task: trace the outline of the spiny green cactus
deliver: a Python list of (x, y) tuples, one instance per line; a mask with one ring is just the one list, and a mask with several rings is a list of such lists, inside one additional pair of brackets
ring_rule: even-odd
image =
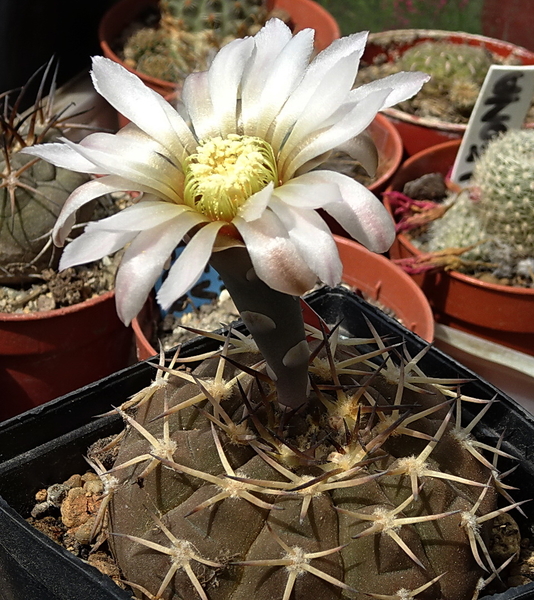
[[(45, 70), (36, 100), (32, 107), (20, 115), (16, 109), (24, 92), (10, 106), (10, 94), (5, 95), (5, 109), (0, 116), (0, 138), (2, 142), (2, 152), (0, 156), (0, 283), (16, 283), (50, 265), (52, 250), (49, 235), (56, 221), (61, 208), (71, 192), (87, 180), (88, 176), (54, 166), (42, 160), (19, 154), (22, 148), (54, 140), (61, 136), (64, 123), (64, 114), (54, 114), (52, 106), (53, 94), (47, 99), (43, 98), (44, 87), (52, 64), (50, 62)], [(52, 80), (51, 91), (56, 88)]]
[(423, 42), (412, 47), (403, 54), (399, 62), (400, 69), (411, 71), (421, 70), (431, 75), (431, 79), (425, 86), (426, 95), (435, 95), (448, 93), (448, 99), (461, 114), (469, 114), (473, 107), (487, 72), (493, 61), (491, 55), (486, 49), (465, 44), (457, 44), (446, 42)]
[(483, 221), (487, 232), (513, 247), (521, 256), (534, 256), (534, 130), (528, 128), (522, 130), (511, 130), (491, 141), (476, 164), (473, 175), (472, 184), (476, 196), (474, 204), (477, 213)]
[(522, 259), (534, 256), (534, 130), (519, 130), (511, 130), (493, 139), (476, 162), (469, 188), (447, 200), (455, 203), (442, 217), (431, 224), (428, 236), (428, 250), (433, 252), (449, 248), (459, 248), (478, 244), (463, 257), (467, 259), (484, 261), (498, 266), (499, 271), (509, 277), (516, 269), (515, 264)]
[(206, 70), (211, 62), (217, 50), (230, 40), (255, 34), (268, 17), (265, 0), (160, 0), (159, 7), (161, 15), (158, 28), (143, 28), (136, 32), (128, 41), (124, 49), (125, 62), (143, 73), (168, 81), (181, 82), (189, 73)]
[[(497, 569), (487, 549), (491, 518), (516, 506), (503, 485), (495, 463), (500, 451), (478, 443), (470, 431), (492, 403), (472, 404), (483, 409), (470, 423), (461, 425), (461, 407), (475, 399), (458, 394), (458, 382), (427, 378), (417, 364), (423, 353), (412, 358), (396, 347), (386, 347), (373, 329), (371, 339), (348, 339), (309, 328), (311, 393), (307, 407), (289, 414), (278, 405), (273, 383), (261, 367), (263, 362), (252, 341), (239, 334), (206, 334), (223, 344), (223, 350), (210, 354), (193, 372), (176, 367), (176, 357), (152, 384), (118, 409), (127, 425), (113, 469), (101, 473), (107, 485), (103, 504), (109, 511), (110, 539), (123, 574), (140, 596), (156, 599), (263, 600), (364, 598), (469, 600), (494, 577)], [(496, 492), (501, 492), (512, 504), (496, 510)]]
[(217, 30), (218, 35), (222, 38), (229, 36), (233, 38), (246, 36), (252, 26), (260, 27), (265, 21), (266, 15), (265, 0), (160, 0), (159, 5), (162, 17), (162, 24), (186, 31), (197, 32), (207, 29)]

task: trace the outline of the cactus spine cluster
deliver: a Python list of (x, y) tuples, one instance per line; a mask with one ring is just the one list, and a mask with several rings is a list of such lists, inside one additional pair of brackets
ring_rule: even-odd
[[(474, 426), (491, 405), (458, 393), (458, 382), (427, 378), (417, 364), (424, 352), (413, 358), (399, 347), (386, 347), (371, 326), (372, 338), (354, 340), (308, 328), (310, 343), (309, 375), (312, 389), (307, 406), (289, 413), (278, 404), (272, 380), (268, 377), (252, 340), (235, 331), (225, 335), (207, 334), (222, 343), (222, 350), (187, 360), (178, 368), (179, 356), (160, 372), (153, 384), (118, 408), (126, 423), (115, 465), (105, 475), (110, 540), (124, 576), (139, 596), (154, 599), (264, 600), (364, 598), (469, 600), (494, 578), (501, 564), (494, 564), (487, 547), (492, 518), (515, 507), (495, 465), (501, 451), (478, 443), (471, 434)], [(478, 415), (468, 423), (461, 423), (461, 408), (468, 403)], [(499, 491), (511, 502), (505, 509), (495, 509)], [(192, 372), (185, 367), (196, 359), (205, 359)]]
[(160, 0), (159, 5), (161, 15), (157, 29), (150, 27), (139, 29), (129, 40), (124, 49), (124, 54), (126, 62), (141, 72), (167, 81), (180, 82), (190, 73), (207, 69), (217, 50), (232, 39), (254, 34), (266, 22), (267, 14), (264, 0)]
[(534, 130), (525, 129), (521, 130), (511, 130), (491, 140), (482, 155), (476, 162), (469, 188), (452, 198), (454, 204), (441, 219), (434, 221), (430, 228), (428, 250), (433, 251), (478, 244), (465, 258), (484, 260), (490, 263), (514, 262), (534, 257)]
[[(61, 208), (72, 191), (87, 180), (88, 176), (52, 165), (42, 160), (19, 154), (21, 149), (42, 143), (54, 141), (62, 135), (66, 125), (65, 115), (54, 113), (53, 104), (54, 77), (50, 73), (51, 61), (44, 70), (40, 88), (33, 105), (23, 113), (16, 111), (26, 90), (17, 95), (8, 93), (3, 99), (4, 109), (0, 117), (0, 137), (2, 144), (0, 159), (0, 282), (10, 284), (19, 282), (50, 265), (52, 252), (50, 234)], [(50, 86), (51, 93), (47, 99), (43, 95), (48, 77), (52, 79)]]

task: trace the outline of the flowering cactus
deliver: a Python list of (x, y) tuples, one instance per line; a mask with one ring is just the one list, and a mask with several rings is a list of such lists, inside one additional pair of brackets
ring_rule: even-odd
[(54, 242), (62, 246), (79, 208), (104, 193), (121, 190), (134, 190), (145, 193), (138, 203), (116, 215), (88, 225), (84, 233), (64, 250), (60, 268), (95, 260), (128, 244), (116, 278), (117, 309), (126, 324), (138, 313), (170, 255), (183, 238), (189, 242), (158, 291), (157, 300), (165, 310), (197, 281), (211, 256), (250, 331), (254, 335), (278, 384), (280, 402), (293, 409), (306, 401), (308, 355), (299, 305), (295, 298), (314, 286), (318, 279), (333, 286), (340, 281), (342, 268), (332, 235), (315, 209), (322, 208), (341, 223), (351, 235), (374, 251), (384, 252), (394, 240), (394, 226), (386, 210), (373, 194), (350, 177), (318, 168), (334, 148), (342, 146), (371, 171), (375, 167), (376, 153), (363, 133), (378, 111), (416, 93), (428, 77), (420, 73), (401, 73), (352, 90), (367, 34), (359, 33), (337, 41), (310, 62), (313, 51), (313, 30), (304, 30), (295, 35), (281, 21), (273, 19), (254, 37), (237, 40), (222, 48), (207, 72), (189, 75), (183, 89), (184, 116), (120, 65), (100, 57), (94, 58), (92, 75), (96, 89), (133, 123), (114, 135), (102, 133), (90, 135), (79, 144), (65, 142), (29, 149), (24, 152), (82, 172), (106, 174), (75, 190), (65, 205), (54, 228)]
[[(93, 78), (96, 88), (132, 122), (116, 134), (91, 134), (79, 144), (65, 142), (28, 149), (25, 153), (85, 172), (105, 174), (75, 191), (64, 206), (54, 230), (54, 240), (61, 246), (79, 208), (105, 192), (133, 189), (143, 193), (137, 204), (88, 227), (63, 253), (61, 267), (92, 261), (127, 244), (116, 282), (118, 312), (126, 324), (135, 316), (175, 247), (183, 240), (187, 246), (169, 271), (157, 298), (167, 308), (195, 282), (211, 257), (253, 337), (211, 334), (223, 347), (214, 353), (189, 359), (202, 363), (193, 371), (178, 366), (178, 353), (167, 367), (163, 354), (154, 383), (117, 409), (127, 426), (114, 467), (106, 472), (96, 458), (92, 459), (105, 485), (98, 527), (106, 521), (117, 560), (135, 593), (151, 599), (260, 600), (315, 598), (329, 600), (351, 593), (356, 598), (466, 600), (499, 574), (485, 543), (491, 518), (515, 506), (495, 466), (496, 457), (505, 453), (474, 441), (470, 431), (492, 403), (487, 403), (470, 423), (461, 427), (461, 404), (474, 401), (458, 393), (459, 382), (425, 377), (414, 358), (398, 347), (386, 347), (374, 330), (369, 340), (345, 340), (338, 330), (304, 328), (298, 296), (321, 280), (333, 285), (340, 281), (342, 268), (332, 235), (315, 209), (323, 208), (357, 239), (375, 251), (385, 251), (394, 238), (394, 224), (380, 202), (363, 186), (347, 176), (319, 167), (339, 145), (372, 170), (376, 156), (364, 131), (378, 111), (416, 93), (427, 77), (418, 73), (401, 73), (352, 90), (366, 35), (356, 34), (337, 41), (312, 60), (313, 32), (305, 30), (293, 37), (283, 22), (272, 20), (254, 37), (232, 42), (218, 54), (208, 72), (191, 75), (184, 84), (184, 105), (179, 112), (118, 65), (101, 58), (94, 59)], [(496, 510), (497, 490), (512, 502), (506, 509)]]

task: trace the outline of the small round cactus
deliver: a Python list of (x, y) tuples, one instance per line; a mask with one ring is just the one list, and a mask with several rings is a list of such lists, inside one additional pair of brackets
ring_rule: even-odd
[(510, 130), (494, 139), (490, 142), (475, 166), (472, 183), (476, 197), (473, 205), (477, 214), (483, 222), (485, 230), (488, 234), (513, 247), (518, 254), (524, 256), (534, 256), (534, 130), (530, 129)]
[[(64, 116), (53, 114), (51, 99), (45, 100), (42, 95), (51, 64), (44, 71), (42, 84), (34, 105), (22, 115), (14, 109), (7, 110), (10, 97), (6, 97), (6, 109), (0, 117), (0, 134), (3, 143), (0, 158), (0, 283), (17, 284), (48, 266), (53, 266), (59, 259), (59, 252), (53, 257), (50, 234), (64, 203), (72, 191), (89, 179), (87, 175), (56, 167), (42, 160), (18, 153), (21, 149), (44, 142), (52, 142), (62, 135)], [(82, 216), (87, 217), (91, 210), (89, 206)], [(56, 86), (52, 82), (51, 91)]]
[[(385, 346), (374, 330), (375, 348), (366, 340), (343, 339), (311, 330), (309, 376), (312, 390), (307, 406), (288, 414), (278, 405), (273, 385), (251, 340), (236, 334), (226, 337), (208, 333), (225, 345), (191, 372), (175, 366), (160, 372), (153, 384), (118, 409), (127, 424), (114, 467), (105, 474), (116, 481), (105, 500), (109, 509), (110, 539), (123, 574), (139, 596), (164, 599), (241, 600), (309, 599), (364, 598), (470, 600), (498, 570), (487, 548), (492, 518), (517, 506), (504, 489), (495, 463), (497, 450), (479, 444), (470, 433), (479, 417), (461, 424), (461, 407), (475, 399), (458, 394), (458, 382), (427, 378), (418, 365), (419, 358)], [(497, 510), (497, 492), (503, 493), (511, 504)]]
[(426, 239), (426, 249), (434, 253), (449, 248), (475, 247), (462, 255), (465, 259), (485, 262), (507, 277), (517, 271), (517, 266), (522, 259), (534, 257), (534, 132), (530, 129), (508, 131), (492, 140), (476, 163), (469, 187), (447, 201), (453, 205), (442, 217), (431, 224)]

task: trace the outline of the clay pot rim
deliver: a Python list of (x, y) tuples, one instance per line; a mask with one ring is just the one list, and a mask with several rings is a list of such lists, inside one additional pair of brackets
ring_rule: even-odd
[[(366, 48), (371, 44), (380, 46), (380, 40), (385, 39), (386, 41), (406, 38), (406, 45), (418, 40), (425, 41), (426, 39), (440, 41), (444, 39), (453, 41), (470, 40), (477, 42), (476, 46), (486, 47), (493, 53), (497, 47), (503, 51), (502, 56), (513, 56), (519, 58), (523, 65), (534, 65), (534, 52), (516, 44), (482, 35), (456, 31), (425, 29), (399, 29), (381, 32), (371, 33), (368, 38)], [(408, 113), (398, 108), (391, 107), (382, 110), (384, 114), (393, 119), (431, 129), (436, 129), (462, 136), (465, 132), (467, 124), (453, 123), (430, 117), (422, 117)], [(534, 127), (534, 123), (529, 123), (527, 127)], [(505, 50), (510, 52), (504, 54)], [(384, 48), (388, 47), (384, 43)]]
[[(443, 271), (450, 277), (471, 286), (502, 293), (524, 296), (534, 296), (534, 288), (527, 288), (497, 284), (482, 281), (472, 276), (464, 274), (454, 270)], [(453, 148), (459, 148), (461, 142), (460, 138), (432, 146), (409, 157), (402, 165), (408, 166), (420, 160), (422, 156), (435, 153), (436, 151), (447, 150)], [(410, 240), (405, 234), (401, 233), (396, 235), (407, 250), (419, 257), (422, 253)], [(387, 196), (387, 192), (396, 191), (395, 181), (392, 181), (383, 197), (383, 202), (388, 211), (392, 214), (390, 202)]]
[(8, 313), (0, 312), (0, 322), (9, 322), (24, 321), (41, 320), (61, 317), (64, 315), (77, 312), (82, 309), (107, 301), (115, 295), (115, 290), (111, 290), (73, 305), (59, 308), (48, 311), (42, 311), (27, 313)]

